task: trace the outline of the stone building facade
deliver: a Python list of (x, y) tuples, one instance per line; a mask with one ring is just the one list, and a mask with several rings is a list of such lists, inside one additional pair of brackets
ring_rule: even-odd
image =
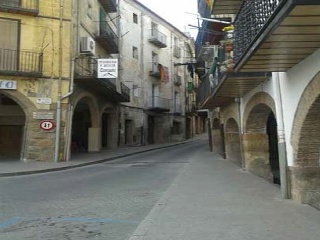
[(193, 69), (194, 49), (194, 44), (193, 39), (135, 0), (119, 0), (120, 24), (120, 77), (132, 90), (131, 101), (128, 103), (121, 104), (121, 132), (128, 134), (123, 134), (121, 142), (126, 144), (134, 145), (158, 143), (170, 141), (182, 140), (186, 138), (186, 131), (190, 136), (195, 133), (193, 126), (196, 119), (192, 117), (188, 118), (187, 114), (196, 113), (195, 108), (189, 107), (195, 102), (193, 89), (187, 90), (188, 84), (195, 85), (196, 80), (192, 73)]
[(293, 199), (298, 202), (308, 204), (320, 210), (320, 144), (319, 125), (320, 69), (319, 65), (320, 55), (320, 43), (319, 30), (313, 26), (319, 16), (320, 4), (316, 1), (235, 1), (225, 5), (219, 0), (210, 5), (205, 1), (199, 0), (198, 4), (201, 15), (210, 19), (202, 25), (208, 30), (220, 31), (220, 37), (214, 39), (208, 35), (199, 35), (196, 44), (199, 58), (207, 48), (216, 49), (206, 63), (198, 61), (199, 66), (206, 64), (210, 69), (203, 78), (201, 97), (198, 103), (201, 108), (210, 109), (210, 116), (212, 124), (213, 148), (221, 153), (223, 157), (236, 163), (242, 168), (279, 186), (283, 197)]
[(7, 33), (0, 37), (0, 159), (10, 158), (23, 161), (33, 160), (40, 161), (69, 161), (76, 152), (93, 152), (125, 146), (147, 144), (184, 139), (200, 132), (201, 121), (199, 120), (194, 106), (195, 96), (194, 88), (186, 89), (187, 84), (196, 85), (197, 79), (193, 76), (193, 66), (191, 61), (194, 57), (194, 40), (136, 1), (114, 0), (50, 0), (44, 1), (34, 0), (14, 1), (0, 1), (0, 30)]

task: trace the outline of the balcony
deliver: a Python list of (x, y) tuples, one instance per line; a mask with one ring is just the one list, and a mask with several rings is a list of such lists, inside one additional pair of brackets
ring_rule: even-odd
[[(320, 2), (316, 0), (258, 0), (254, 1), (248, 0), (244, 0), (235, 20), (235, 48), (234, 52), (235, 58), (235, 72), (285, 72), (297, 64), (320, 48), (320, 29), (319, 25), (320, 13)], [(222, 0), (214, 2), (224, 2)]]
[(163, 82), (168, 82), (169, 80), (169, 71), (168, 67), (166, 67), (161, 64), (157, 62), (152, 62), (151, 65), (151, 70), (149, 72), (149, 76), (151, 76)]
[(180, 104), (174, 103), (173, 110), (173, 114), (176, 115), (181, 115), (182, 113), (182, 105)]
[(196, 103), (192, 103), (187, 105), (186, 106), (186, 115), (189, 115), (190, 116), (195, 114), (197, 109), (196, 108)]
[(152, 96), (154, 97), (149, 97), (147, 105), (148, 105), (148, 109), (149, 111), (158, 112), (169, 112), (170, 110), (170, 99), (163, 98), (158, 96)]
[(182, 79), (181, 81), (182, 77), (180, 75), (176, 74), (174, 76), (174, 85), (176, 86), (180, 86), (182, 83)]
[(218, 48), (220, 49), (218, 57), (211, 64), (210, 68), (202, 79), (202, 82), (199, 87), (197, 92), (199, 108), (206, 109), (213, 109), (217, 107), (222, 107), (227, 105), (234, 101), (234, 99), (242, 97), (250, 91), (259, 85), (267, 79), (267, 74), (264, 72), (253, 72), (235, 73), (233, 69), (233, 58), (229, 55), (231, 50), (230, 47), (226, 45), (225, 48)]
[(159, 31), (154, 29), (151, 29), (150, 32), (149, 39), (148, 39), (151, 43), (160, 48), (166, 48), (167, 46), (167, 39), (166, 35), (165, 35)]
[(22, 14), (34, 16), (38, 15), (39, 11), (39, 0), (0, 0), (0, 12), (6, 12)]
[(125, 85), (125, 84), (121, 82), (121, 94), (122, 94), (125, 99), (126, 97), (126, 102), (130, 102), (130, 88)]
[(174, 46), (173, 49), (173, 56), (177, 58), (181, 58), (181, 48), (177, 46)]
[(38, 53), (26, 51), (13, 50), (7, 49), (0, 49), (0, 75), (17, 76), (23, 76), (38, 77), (42, 76), (43, 53)]
[(108, 13), (117, 12), (117, 1), (115, 0), (98, 0), (103, 7), (106, 12)]
[(109, 54), (114, 54), (119, 53), (118, 44), (118, 37), (112, 29), (107, 22), (100, 22), (99, 36), (96, 36), (96, 40), (101, 46), (107, 50)]
[(99, 79), (97, 76), (97, 59), (87, 55), (83, 55), (76, 59), (75, 58), (74, 75), (75, 83), (82, 88), (92, 92), (97, 95), (99, 95), (109, 101), (118, 102), (130, 102), (130, 90), (128, 91), (127, 87), (123, 84), (121, 84), (121, 94), (117, 90), (116, 83), (117, 79)]
[(215, 15), (220, 15), (233, 14), (237, 14), (238, 10), (239, 10), (243, 0), (227, 0), (229, 1), (223, 0), (214, 0), (213, 3), (212, 9), (212, 13)]

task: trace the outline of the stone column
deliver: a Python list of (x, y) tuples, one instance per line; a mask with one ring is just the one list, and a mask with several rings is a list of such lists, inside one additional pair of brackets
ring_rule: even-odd
[(89, 128), (88, 131), (88, 152), (99, 152), (101, 147), (101, 128)]

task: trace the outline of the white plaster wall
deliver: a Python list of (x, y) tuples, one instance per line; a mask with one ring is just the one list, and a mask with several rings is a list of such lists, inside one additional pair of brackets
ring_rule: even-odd
[[(163, 19), (149, 10), (130, 0), (120, 0), (119, 3), (121, 17), (120, 20), (120, 43), (121, 63), (120, 72), (122, 81), (131, 89), (135, 86), (136, 98), (131, 90), (131, 102), (124, 105), (142, 108), (147, 108), (148, 99), (151, 95), (152, 84), (157, 84), (159, 87), (160, 96), (172, 100), (174, 97), (174, 91), (179, 91), (180, 101), (184, 110), (185, 98), (185, 82), (184, 77), (187, 76), (186, 71), (187, 66), (174, 67), (174, 63), (183, 63), (186, 50), (184, 43), (190, 39)], [(158, 62), (168, 68), (170, 78), (169, 82), (165, 83), (155, 79), (154, 77), (148, 76), (152, 66), (152, 52), (158, 53)], [(159, 31), (167, 36), (167, 48), (159, 48), (148, 41), (150, 35), (151, 25), (152, 22), (157, 23)], [(182, 55), (180, 59), (173, 56), (174, 37), (179, 38), (179, 45), (182, 49)], [(175, 71), (182, 77), (182, 85), (179, 87), (174, 87), (173, 78)], [(133, 46), (138, 47), (139, 56), (138, 60), (132, 57), (132, 50)], [(133, 13), (138, 16), (138, 24), (133, 22)], [(173, 107), (171, 100), (171, 107)]]
[[(285, 73), (272, 73), (272, 78), (257, 87), (241, 99), (241, 110), (242, 120), (246, 105), (255, 94), (261, 92), (266, 92), (274, 99), (276, 106), (276, 114), (278, 125), (278, 129), (281, 128), (281, 121), (283, 121), (283, 129), (284, 133), (286, 144), (288, 166), (293, 166), (293, 150), (291, 144), (291, 136), (293, 123), (298, 104), (305, 89), (308, 84), (320, 70), (320, 49), (308, 57)], [(281, 95), (279, 95), (277, 78), (279, 78), (280, 83)], [(280, 100), (282, 100), (282, 114), (281, 112)]]
[(297, 65), (286, 73), (280, 73), (280, 80), (282, 93), (283, 111), (284, 120), (285, 128), (287, 153), (288, 165), (293, 167), (293, 150), (291, 144), (291, 140), (292, 128), (294, 119), (297, 109), (298, 104), (305, 89), (308, 84), (315, 76), (319, 72), (320, 68), (320, 50), (317, 50), (316, 52)]

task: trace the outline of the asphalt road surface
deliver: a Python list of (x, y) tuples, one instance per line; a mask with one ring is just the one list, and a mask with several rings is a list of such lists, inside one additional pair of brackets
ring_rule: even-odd
[(135, 155), (100, 164), (65, 171), (17, 177), (0, 178), (0, 240), (80, 240), (84, 239), (125, 240), (132, 234), (139, 224), (147, 215), (173, 181), (189, 162), (202, 151), (208, 151), (207, 141), (199, 141)]

